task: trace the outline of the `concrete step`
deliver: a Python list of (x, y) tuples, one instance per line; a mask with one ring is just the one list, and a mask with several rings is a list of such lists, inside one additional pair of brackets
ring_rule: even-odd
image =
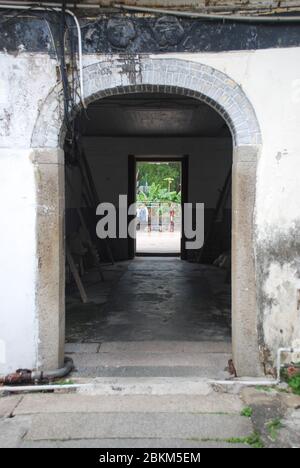
[(119, 449), (130, 448), (164, 448), (168, 449), (171, 448), (175, 449), (188, 448), (200, 449), (205, 448), (249, 448), (249, 446), (242, 444), (235, 444), (222, 441), (204, 441), (173, 439), (123, 439), (118, 438), (116, 439), (80, 439), (64, 441), (26, 441), (22, 442), (21, 448), (94, 448), (98, 449), (105, 448), (115, 448)]
[(231, 343), (224, 341), (152, 341), (129, 341), (125, 342), (119, 341), (114, 342), (78, 343), (66, 343), (65, 348), (65, 352), (68, 354), (98, 353), (100, 351), (103, 353), (140, 353), (163, 354), (186, 353), (220, 353), (231, 354)]
[(134, 353), (138, 352), (156, 354), (169, 354), (190, 353), (194, 354), (201, 353), (224, 353), (231, 354), (231, 343), (223, 341), (218, 342), (216, 341), (201, 342), (189, 341), (154, 341), (126, 342), (117, 341), (113, 342), (102, 342), (99, 349), (103, 353), (134, 352)]
[(113, 413), (58, 413), (33, 415), (31, 426), (25, 437), (25, 441), (41, 441), (46, 440), (51, 441), (77, 439), (168, 439), (180, 439), (187, 442), (192, 441), (211, 440), (220, 439), (225, 440), (235, 437), (245, 437), (251, 434), (253, 430), (250, 419), (237, 415), (179, 413), (181, 414), (165, 413)]
[(87, 385), (78, 388), (77, 392), (81, 394), (98, 395), (207, 395), (212, 392), (212, 386), (205, 379), (197, 377), (182, 378), (182, 377), (171, 378), (163, 377), (118, 377), (114, 378), (104, 377), (97, 377), (92, 379), (77, 379), (81, 383), (87, 383)]
[(116, 412), (129, 413), (133, 412), (144, 413), (221, 413), (240, 414), (243, 407), (243, 403), (239, 396), (235, 395), (216, 393), (213, 392), (207, 395), (189, 395), (188, 398), (184, 395), (109, 395), (105, 396), (101, 395), (75, 394), (29, 394), (24, 396), (12, 413), (14, 416), (38, 414), (65, 413), (97, 413)]
[(205, 367), (216, 366), (220, 369), (224, 369), (228, 362), (231, 356), (230, 354), (218, 353), (211, 354), (207, 353), (162, 353), (158, 354), (154, 353), (136, 352), (128, 352), (105, 353), (86, 353), (73, 355), (74, 362), (77, 367), (82, 368), (102, 366), (118, 367), (119, 366), (193, 366), (197, 367), (201, 366)]
[(128, 351), (110, 352), (100, 352), (98, 353), (78, 353), (69, 355), (74, 360), (75, 370), (72, 376), (83, 377), (120, 377), (124, 376), (131, 377), (201, 377), (207, 379), (225, 379), (230, 376), (225, 370), (231, 355), (223, 353), (192, 353), (188, 352), (166, 353), (152, 353)]
[(88, 378), (92, 379), (96, 377), (167, 377), (171, 378), (176, 377), (187, 377), (185, 378), (197, 377), (205, 379), (212, 379), (223, 380), (228, 378), (228, 372), (220, 370), (219, 366), (200, 367), (192, 366), (110, 366), (88, 367), (78, 367), (78, 363), (75, 358), (75, 363), (77, 370), (73, 372), (71, 377), (72, 379), (83, 378)]
[(84, 378), (105, 377), (200, 377), (207, 379), (227, 379), (228, 373), (224, 371), (231, 356), (231, 344), (227, 342), (145, 341), (140, 342), (115, 342), (93, 343), (68, 343), (65, 348), (68, 355), (73, 358), (76, 369), (72, 376)]

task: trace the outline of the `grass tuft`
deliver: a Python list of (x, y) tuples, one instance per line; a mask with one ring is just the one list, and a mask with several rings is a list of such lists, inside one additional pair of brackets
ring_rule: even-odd
[(243, 408), (243, 409), (240, 414), (242, 414), (240, 415), (248, 418), (251, 418), (253, 414), (253, 409), (250, 407), (247, 407)]

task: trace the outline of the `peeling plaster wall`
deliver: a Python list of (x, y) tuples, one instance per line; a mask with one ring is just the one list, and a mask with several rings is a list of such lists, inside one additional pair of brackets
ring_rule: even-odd
[(30, 148), (30, 142), (32, 133), (39, 111), (39, 107), (44, 101), (46, 97), (56, 83), (56, 61), (50, 59), (48, 55), (43, 54), (21, 53), (15, 56), (2, 53), (0, 55), (0, 147)]
[(38, 113), (39, 104), (44, 101), (56, 81), (55, 64), (47, 55), (21, 54), (17, 56), (0, 54), (0, 206), (1, 218), (0, 253), (0, 374), (14, 371), (18, 368), (29, 368), (38, 367), (39, 325), (36, 312), (36, 281), (39, 265), (37, 253), (36, 218), (38, 209), (36, 183), (37, 166), (33, 159), (33, 152), (30, 146), (31, 136)]
[[(256, 252), (256, 283), (258, 298), (259, 340), (263, 360), (272, 364), (278, 345), (300, 345), (300, 306), (297, 310), (297, 291), (300, 287), (299, 229), (300, 225), (300, 143), (299, 134), (300, 112), (300, 48), (237, 52), (157, 55), (151, 58), (169, 57), (193, 61), (209, 65), (226, 74), (241, 85), (253, 106), (261, 128), (263, 141), (257, 174), (255, 219), (256, 229), (253, 239)], [(1, 231), (0, 306), (0, 350), (6, 349), (6, 363), (0, 353), (0, 373), (21, 366), (34, 367), (38, 364), (36, 355), (38, 331), (35, 308), (36, 286), (35, 277), (38, 266), (35, 228), (37, 201), (35, 193), (35, 165), (30, 158), (30, 140), (40, 107), (56, 82), (55, 62), (46, 55), (22, 53), (16, 56), (0, 54), (0, 200), (3, 227)], [(105, 58), (96, 55), (85, 56), (85, 66)], [(23, 234), (20, 238), (20, 225)]]

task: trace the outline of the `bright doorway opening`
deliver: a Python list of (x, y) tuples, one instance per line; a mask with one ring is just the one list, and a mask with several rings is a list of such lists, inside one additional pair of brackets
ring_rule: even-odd
[(178, 160), (169, 161), (156, 159), (151, 161), (145, 160), (136, 160), (136, 201), (137, 219), (136, 242), (136, 255), (159, 256), (179, 256), (181, 252), (182, 224), (182, 162)]

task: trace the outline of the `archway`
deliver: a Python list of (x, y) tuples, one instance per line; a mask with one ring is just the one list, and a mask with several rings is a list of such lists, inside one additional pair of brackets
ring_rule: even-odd
[[(239, 375), (259, 375), (261, 371), (258, 348), (255, 273), (255, 258), (253, 245), (256, 174), (257, 160), (261, 143), (261, 134), (255, 114), (251, 104), (239, 85), (223, 73), (208, 66), (184, 60), (139, 57), (130, 59), (116, 58), (108, 62), (102, 61), (84, 68), (85, 98), (87, 103), (109, 96), (129, 93), (154, 92), (179, 94), (201, 100), (216, 110), (224, 119), (231, 131), (233, 140), (233, 203), (232, 272), (233, 288), (232, 311), (233, 350), (234, 362)], [(38, 266), (36, 295), (39, 327), (39, 354), (41, 365), (55, 367), (62, 362), (63, 355), (64, 333), (64, 296), (61, 285), (64, 274), (63, 209), (64, 190), (63, 185), (63, 153), (61, 148), (65, 133), (62, 122), (61, 88), (59, 84), (48, 97), (41, 107), (32, 137), (31, 145), (35, 150), (38, 167), (37, 186), (38, 202), (39, 206), (48, 205), (47, 212), (40, 210), (37, 217), (38, 254), (40, 261)]]

